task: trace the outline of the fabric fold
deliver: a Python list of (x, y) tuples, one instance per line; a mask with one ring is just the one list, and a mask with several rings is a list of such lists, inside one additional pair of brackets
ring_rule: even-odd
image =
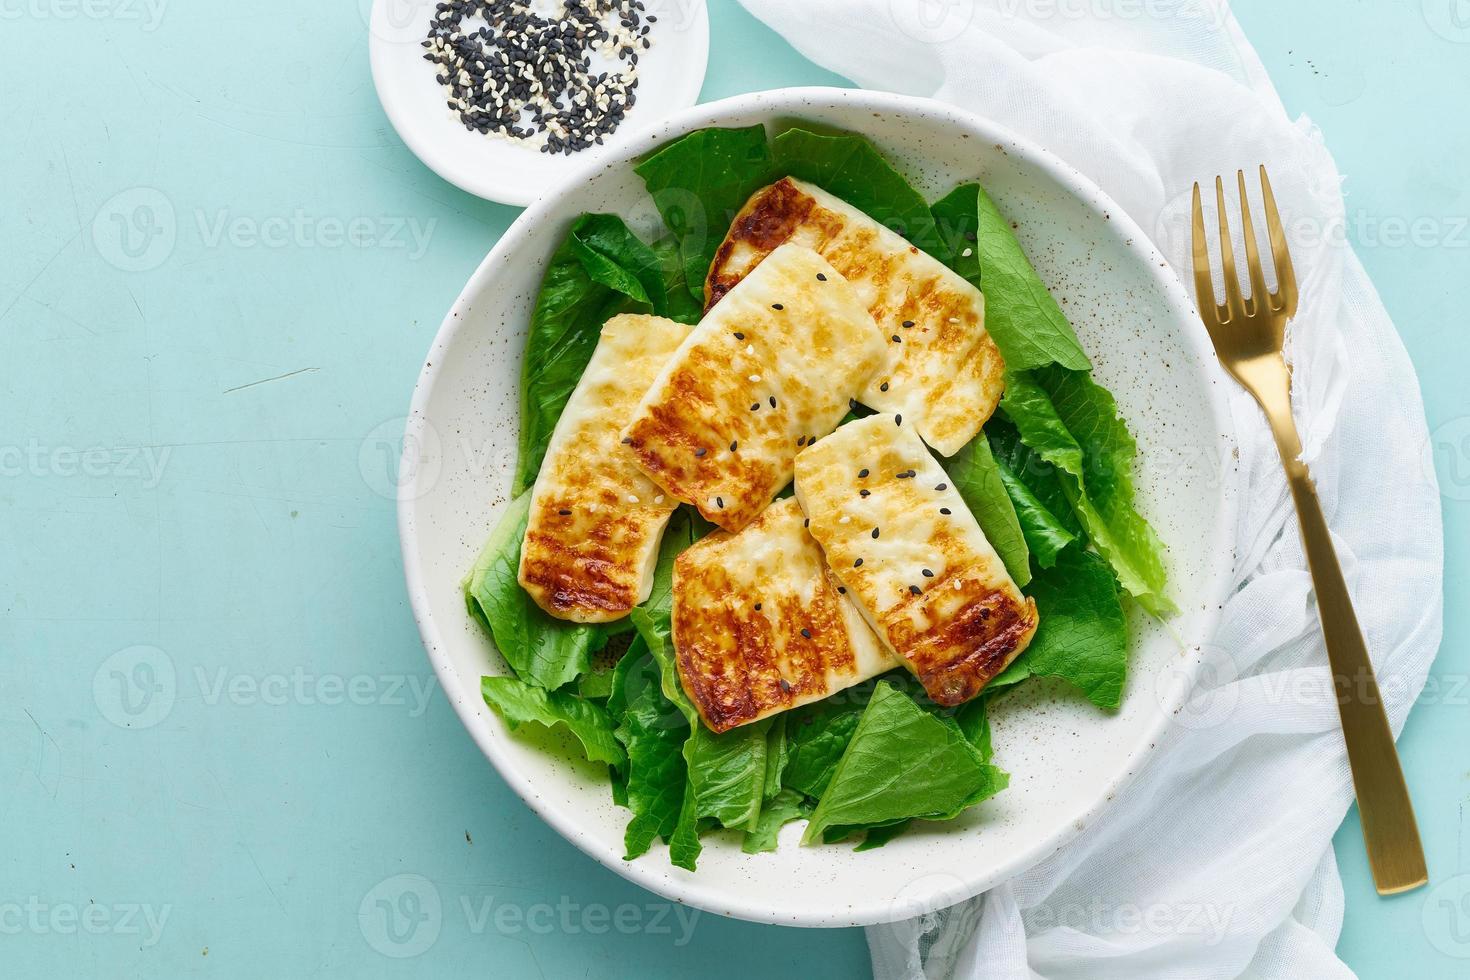
[[(1099, 184), (1151, 237), (1175, 270), (1189, 282), (1189, 204), (1193, 182), (1267, 165), (1288, 230), (1303, 301), (1288, 340), (1299, 429), (1376, 666), (1391, 722), (1398, 732), (1424, 683), (1442, 634), (1443, 538), (1438, 487), (1420, 458), (1428, 436), (1417, 379), (1388, 315), (1346, 238), (1340, 174), (1311, 121), (1291, 119), (1224, 0), (1114, 6), (1026, 5), (1004, 0), (740, 0), (810, 59), (864, 87), (932, 97), (979, 113), (1044, 146)], [(1002, 886), (944, 911), (868, 930), (875, 977), (933, 980), (943, 977), (1066, 980), (1118, 978), (1351, 977), (1334, 954), (1344, 900), (1330, 841), (1352, 799), (1350, 776), (1330, 694), (1326, 657), (1293, 512), (1265, 421), (1248, 395), (1232, 396), (1244, 493), (1236, 536), (1236, 589), (1225, 605), (1208, 670), (1146, 769), (1116, 800), (1109, 814), (1061, 851)]]

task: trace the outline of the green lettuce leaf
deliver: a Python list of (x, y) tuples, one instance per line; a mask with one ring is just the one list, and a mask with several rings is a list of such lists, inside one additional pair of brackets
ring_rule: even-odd
[(1031, 578), (1028, 542), (1009, 493), (987, 439), (983, 432), (949, 459), (943, 461), (944, 468), (1017, 585), (1024, 586)]
[(513, 731), (525, 724), (535, 724), (549, 728), (561, 725), (568, 729), (581, 744), (588, 760), (620, 767), (627, 761), (622, 747), (614, 735), (612, 722), (606, 711), (595, 704), (570, 693), (544, 690), (514, 678), (486, 676), (482, 678), (482, 695), (487, 703)]
[(885, 681), (877, 685), (857, 728), (811, 818), (803, 842), (841, 839), (863, 829), (886, 827), (910, 818), (946, 820), (1003, 789), (1009, 779), (1004, 772), (986, 763), (955, 722), (927, 712), (904, 693)]
[(572, 681), (589, 668), (591, 652), (600, 649), (607, 640), (607, 629), (596, 625), (570, 623), (547, 615), (520, 586), (517, 577), (521, 546), (528, 519), (531, 493), (516, 498), (507, 508), (462, 587), (471, 616), (489, 630), (499, 651), (521, 680), (552, 691)]
[(616, 624), (605, 624), (604, 629), (615, 627), (622, 631), (612, 634), (607, 643), (591, 657), (589, 669), (577, 677), (577, 693), (582, 697), (605, 702), (611, 695), (615, 681), (615, 671), (632, 644), (638, 640), (629, 623), (624, 621)]
[(985, 297), (985, 326), (1004, 356), (1009, 371), (1016, 372), (1057, 364), (1075, 371), (1089, 370), (1091, 365), (1066, 317), (1035, 271), (1015, 235), (1011, 225), (979, 184), (962, 188), (966, 196), (973, 186), (977, 213), (977, 239), (974, 246), (978, 258), (980, 285)]
[(978, 751), (983, 761), (990, 763), (993, 753), (987, 707), (988, 697), (992, 685), (988, 685), (986, 692), (955, 708), (953, 716), (963, 735)]
[(931, 213), (943, 246), (942, 251), (934, 255), (978, 288), (980, 284), (980, 270), (979, 257), (976, 247), (979, 229), (978, 202), (979, 184), (960, 185), (931, 207)]
[(611, 670), (600, 670), (595, 667), (577, 678), (577, 694), (581, 697), (592, 700), (605, 700), (611, 692), (613, 681), (613, 674)]
[(867, 700), (860, 693), (848, 697), (845, 691), (833, 697), (798, 708), (788, 713), (787, 728), (788, 760), (782, 776), (782, 785), (814, 798), (822, 796), (856, 729)]
[(705, 280), (716, 251), (736, 214), (753, 192), (772, 180), (770, 148), (762, 125), (733, 129), (709, 128), (691, 133), (658, 149), (635, 167), (671, 233), (678, 242), (686, 292), (703, 304)]
[(1004, 485), (1011, 499), (1029, 547), (1038, 565), (1044, 568), (1051, 568), (1061, 550), (1081, 537), (1082, 531), (1055, 467), (1024, 443), (1015, 427), (1001, 411), (987, 423), (986, 432)]
[(667, 297), (667, 307), (662, 315), (685, 324), (697, 324), (703, 315), (702, 281), (692, 285), (688, 282), (679, 241), (674, 235), (665, 235), (651, 246), (660, 263)]
[(811, 182), (862, 211), (933, 256), (943, 254), (945, 247), (927, 202), (891, 164), (863, 137), (848, 133), (836, 132), (828, 134), (793, 128), (779, 134), (772, 143), (775, 172)]
[(714, 526), (706, 522), (691, 506), (681, 506), (672, 514), (661, 543), (649, 596), (641, 605), (645, 614), (667, 621), (672, 613), (673, 567), (678, 555), (710, 531)]
[(767, 736), (766, 769), (764, 776), (764, 801), (767, 805), (782, 790), (782, 778), (785, 768), (789, 761), (789, 747), (786, 735), (786, 727), (789, 714), (784, 712), (772, 718)]
[(1029, 675), (1060, 677), (1072, 684), (1101, 709), (1116, 709), (1120, 703), (1126, 675), (1128, 631), (1116, 581), (1108, 563), (1097, 555), (1074, 546), (1063, 551), (1055, 567), (1036, 575), (1027, 591), (1037, 604), (1040, 623), (1031, 644), (1006, 671), (1008, 682)]
[(1002, 405), (1024, 443), (1057, 469), (1060, 483), (1075, 515), (1094, 547), (1109, 562), (1124, 589), (1149, 611), (1162, 617), (1175, 609), (1164, 593), (1165, 581), (1161, 542), (1151, 527), (1135, 508), (1131, 468), (1137, 445), (1119, 416), (1113, 397), (1087, 374), (1054, 367), (1009, 376)]
[(688, 779), (682, 748), (690, 731), (682, 716), (662, 695), (660, 668), (641, 639), (615, 671), (615, 694), (609, 698), (609, 708), (619, 711), (616, 735), (626, 749), (628, 762), (625, 804), (634, 813), (625, 830), (625, 859), (631, 860), (647, 852), (656, 838), (670, 838), (677, 825)]
[(1021, 478), (1006, 466), (996, 461), (997, 472), (1003, 486), (1011, 501), (1029, 551), (1041, 568), (1050, 568), (1055, 564), (1058, 554), (1077, 538), (1051, 511)]
[(705, 727), (682, 689), (677, 676), (668, 613), (640, 607), (632, 611), (631, 619), (659, 666), (661, 690), (665, 698), (683, 715), (690, 728), (682, 750), (688, 778), (680, 813), (670, 843), (670, 860), (676, 865), (692, 871), (701, 848), (698, 838), (702, 824), (713, 823), (727, 828), (754, 829), (764, 799), (767, 764), (769, 719), (717, 735)]
[(685, 760), (689, 770), (691, 790), (695, 793), (697, 819), (711, 818), (721, 826), (729, 828), (753, 829), (764, 799), (764, 781), (766, 769), (768, 720), (763, 720), (720, 734), (713, 733), (701, 724), (693, 728), (684, 749)]
[(742, 849), (747, 855), (777, 850), (779, 830), (788, 822), (809, 816), (812, 808), (801, 793), (788, 789), (780, 789), (762, 810), (754, 828), (745, 833)]
[(883, 846), (904, 832), (912, 824), (912, 820), (906, 819), (888, 825), (869, 828), (866, 833), (862, 842), (857, 845), (853, 850), (860, 852), (876, 849)]
[(518, 496), (533, 484), (554, 427), (593, 353), (605, 320), (620, 312), (669, 312), (662, 260), (615, 215), (588, 214), (578, 218), (550, 261), (539, 291), (526, 342), (521, 371), (519, 452), (512, 493)]

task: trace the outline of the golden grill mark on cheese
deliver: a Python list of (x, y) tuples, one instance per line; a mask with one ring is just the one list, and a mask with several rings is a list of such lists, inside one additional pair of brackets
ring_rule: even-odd
[(813, 185), (788, 177), (754, 194), (736, 218), (711, 267), (706, 284), (707, 308), (714, 308), (773, 249), (788, 241), (816, 250), (851, 283), (881, 329), (886, 342), (885, 360), (858, 398), (878, 411), (899, 413), (913, 422), (921, 436), (941, 455), (951, 456), (972, 439), (995, 409), (1003, 389), (1004, 358), (984, 327), (984, 302), (981, 293), (964, 278), (857, 209)]
[(641, 468), (671, 496), (695, 505), (706, 519), (727, 530), (737, 530), (754, 519), (791, 479), (793, 460), (800, 448), (835, 427), (882, 357), (883, 342), (874, 322), (843, 278), (813, 251), (792, 244), (775, 250), (696, 327), (654, 382), (622, 434)]
[(932, 700), (953, 706), (972, 698), (1028, 645), (1038, 623), (1034, 601), (1022, 595), (961, 497), (908, 422), (884, 413), (849, 423), (798, 456), (796, 463), (796, 494), (832, 570), (882, 638), (921, 681)]
[(758, 519), (736, 534), (716, 530), (677, 557), (674, 572), (672, 630), (681, 685), (710, 729), (720, 732), (820, 699), (898, 666), (898, 661), (880, 645), (854, 605), (840, 593), (816, 543), (804, 528), (804, 518), (796, 501), (790, 498), (774, 502)]
[(580, 622), (605, 622), (623, 617), (650, 592), (660, 539), (677, 502), (653, 484), (619, 445), (620, 429), (632, 416), (636, 404), (689, 331), (687, 326), (659, 317), (628, 314), (613, 317), (602, 327), (599, 343), (555, 427), (534, 488), (518, 574), (521, 585), (544, 610), (554, 617)]

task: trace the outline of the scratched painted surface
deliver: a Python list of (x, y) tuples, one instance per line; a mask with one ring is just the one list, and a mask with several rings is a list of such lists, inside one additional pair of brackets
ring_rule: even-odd
[[(328, 5), (267, 0), (241, 8), (151, 0), (0, 2), (0, 673), (0, 965), (12, 976), (352, 975), (611, 977), (863, 976), (867, 961), (860, 932), (805, 933), (679, 914), (584, 857), (537, 821), (484, 762), (434, 685), (403, 596), (393, 512), (394, 461), (408, 396), (433, 330), (470, 271), (518, 212), (467, 197), (419, 166), (389, 130), (371, 91), (358, 1)], [(1466, 90), (1470, 34), (1432, 0), (1373, 11), (1315, 0), (1291, 8), (1253, 0), (1241, 12), (1291, 105), (1325, 126), (1364, 219), (1354, 232), (1423, 374), (1431, 421), (1440, 435), (1449, 540), (1466, 541), (1470, 479), (1462, 322), (1469, 237), (1444, 216), (1466, 215), (1467, 136), (1455, 97)], [(1440, 891), (1382, 903), (1371, 896), (1352, 817), (1337, 841), (1349, 892), (1344, 956), (1364, 975), (1460, 976), (1470, 945), (1470, 854), (1461, 843), (1470, 776), (1445, 747), (1467, 744), (1465, 613), (1452, 602), (1439, 697), (1412, 718), (1403, 745)], [(725, 0), (714, 0), (712, 64), (704, 98), (788, 84), (833, 82)], [(1439, 221), (1427, 244), (1394, 244), (1393, 229), (1422, 216)], [(1452, 548), (1447, 591), (1465, 594), (1465, 554)], [(1361, 36), (1375, 37), (1379, 56), (1361, 61)]]

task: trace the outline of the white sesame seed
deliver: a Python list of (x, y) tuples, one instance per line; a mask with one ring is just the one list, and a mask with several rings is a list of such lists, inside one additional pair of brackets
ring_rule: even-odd
[(639, 503), (639, 498), (635, 495), (629, 494), (627, 498), (628, 502), (634, 504)]
[(665, 501), (665, 497), (662, 493), (654, 497), (653, 502), (655, 504), (661, 504)]
[(844, 515), (839, 520), (839, 524), (850, 524), (851, 520), (850, 516)]
[(761, 376), (758, 374), (753, 374), (749, 376), (749, 381), (752, 383), (759, 383), (761, 380)]
[(752, 356), (756, 353), (753, 345), (748, 345), (745, 349), (745, 353)]
[(962, 251), (962, 257), (969, 257), (973, 255), (973, 249), (968, 247)]

